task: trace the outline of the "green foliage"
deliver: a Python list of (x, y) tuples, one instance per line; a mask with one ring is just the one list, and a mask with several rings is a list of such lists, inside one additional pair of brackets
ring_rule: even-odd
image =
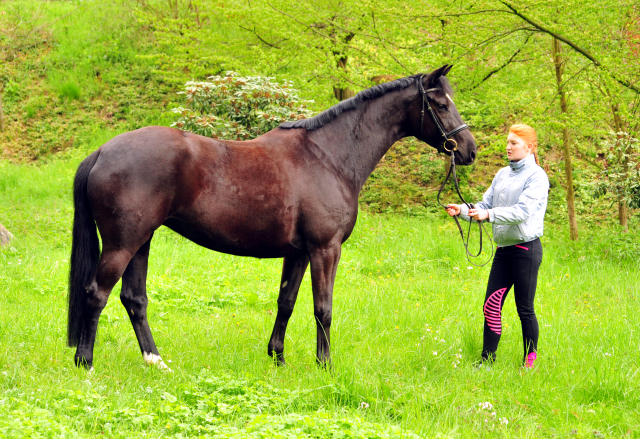
[(618, 133), (610, 133), (609, 138), (603, 142), (603, 147), (606, 153), (606, 167), (602, 172), (602, 179), (596, 183), (596, 189), (595, 194), (597, 198), (611, 192), (617, 200), (625, 203), (632, 208), (640, 208), (640, 141), (627, 133), (620, 132)]
[(210, 137), (238, 140), (251, 139), (270, 131), (285, 121), (294, 121), (309, 117), (312, 113), (307, 108), (308, 101), (301, 101), (291, 83), (285, 80), (281, 85), (269, 77), (242, 77), (236, 72), (227, 72), (225, 76), (213, 76), (209, 78), (210, 82), (186, 82), (186, 91), (178, 92), (185, 95), (189, 108), (174, 108), (172, 111), (181, 117), (170, 126)]

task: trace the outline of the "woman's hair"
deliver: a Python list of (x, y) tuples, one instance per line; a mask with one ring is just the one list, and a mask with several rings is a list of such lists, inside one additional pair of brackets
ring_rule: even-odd
[(533, 144), (532, 152), (534, 155), (537, 164), (540, 166), (537, 153), (537, 149), (538, 145), (537, 140), (537, 136), (535, 130), (531, 126), (524, 124), (515, 124), (510, 127), (509, 132), (513, 133), (524, 140), (528, 145), (529, 143)]

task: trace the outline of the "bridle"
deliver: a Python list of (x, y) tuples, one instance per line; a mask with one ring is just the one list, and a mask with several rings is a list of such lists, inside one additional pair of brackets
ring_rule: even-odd
[[(424, 75), (421, 75), (418, 81), (419, 89), (421, 93), (422, 97), (421, 124), (420, 123), (421, 131), (420, 140), (423, 140), (425, 105), (437, 127), (442, 137), (442, 140), (436, 148), (439, 153), (444, 153), (453, 156), (453, 152), (457, 150), (457, 142), (453, 139), (451, 137), (464, 130), (469, 128), (467, 124), (464, 123), (447, 133), (444, 128), (440, 120), (433, 110), (428, 100), (427, 93), (440, 90), (439, 88), (432, 88), (425, 90), (423, 84)], [(452, 147), (447, 150), (447, 143), (452, 142)]]
[[(455, 156), (454, 152), (457, 151), (457, 142), (450, 137), (466, 129), (469, 129), (468, 125), (464, 123), (447, 133), (438, 117), (431, 107), (428, 98), (427, 93), (440, 90), (439, 88), (424, 89), (423, 82), (424, 74), (418, 79), (418, 84), (422, 99), (421, 123), (420, 124), (421, 131), (420, 136), (420, 140), (424, 141), (423, 135), (424, 123), (425, 105), (438, 129), (442, 137), (442, 141), (438, 144), (436, 148), (438, 152), (450, 155), (451, 161), (451, 165), (443, 183), (438, 192), (437, 197), (437, 203), (447, 210), (447, 206), (440, 201), (441, 194), (449, 178), (453, 175), (453, 180), (456, 191), (462, 202), (470, 209), (475, 208), (473, 204), (466, 201), (461, 194), (458, 183), (455, 166)], [(477, 254), (470, 253), (468, 246), (471, 229), (471, 222), (469, 222), (469, 227), (466, 240), (457, 216), (454, 216), (466, 253), (466, 256), (470, 264), (479, 267), (486, 265), (493, 257), (494, 249), (491, 237), (484, 228), (484, 221), (479, 221), (480, 247)], [(483, 245), (483, 230), (490, 241), (491, 255), (483, 264), (475, 264), (471, 259), (481, 256)], [(447, 148), (447, 144), (450, 144), (450, 148)]]

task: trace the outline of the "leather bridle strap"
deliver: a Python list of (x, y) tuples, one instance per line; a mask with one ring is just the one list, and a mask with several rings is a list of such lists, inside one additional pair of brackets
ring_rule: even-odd
[[(484, 227), (485, 221), (477, 221), (478, 225), (480, 246), (477, 255), (469, 251), (469, 240), (471, 232), (471, 220), (469, 224), (466, 241), (465, 239), (463, 231), (459, 221), (458, 216), (452, 216), (455, 221), (463, 243), (468, 261), (468, 262), (477, 267), (482, 267), (492, 260), (495, 251), (492, 238), (487, 232)], [(466, 201), (460, 191), (457, 178), (455, 164), (455, 156), (452, 152), (450, 167), (445, 179), (438, 192), (437, 197), (437, 203), (442, 207), (447, 209), (447, 205), (443, 204), (440, 200), (441, 195), (445, 187), (447, 182), (452, 175), (453, 178), (454, 186), (458, 195), (461, 200), (467, 207), (469, 209), (475, 208), (475, 205)], [(476, 258), (481, 256), (483, 247), (483, 232), (489, 238), (491, 253), (488, 259), (484, 262), (480, 264), (474, 263), (470, 258)]]

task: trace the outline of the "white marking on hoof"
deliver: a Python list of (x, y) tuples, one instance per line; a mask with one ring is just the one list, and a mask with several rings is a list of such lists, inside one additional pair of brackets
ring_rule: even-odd
[(152, 353), (143, 353), (143, 358), (145, 362), (149, 365), (154, 365), (159, 368), (167, 371), (172, 372), (172, 370), (165, 364), (160, 356)]
[(288, 281), (284, 281), (283, 285), (282, 283), (282, 288), (284, 288), (288, 285)]
[(89, 374), (92, 374), (94, 371), (94, 367), (92, 366), (88, 371)]

